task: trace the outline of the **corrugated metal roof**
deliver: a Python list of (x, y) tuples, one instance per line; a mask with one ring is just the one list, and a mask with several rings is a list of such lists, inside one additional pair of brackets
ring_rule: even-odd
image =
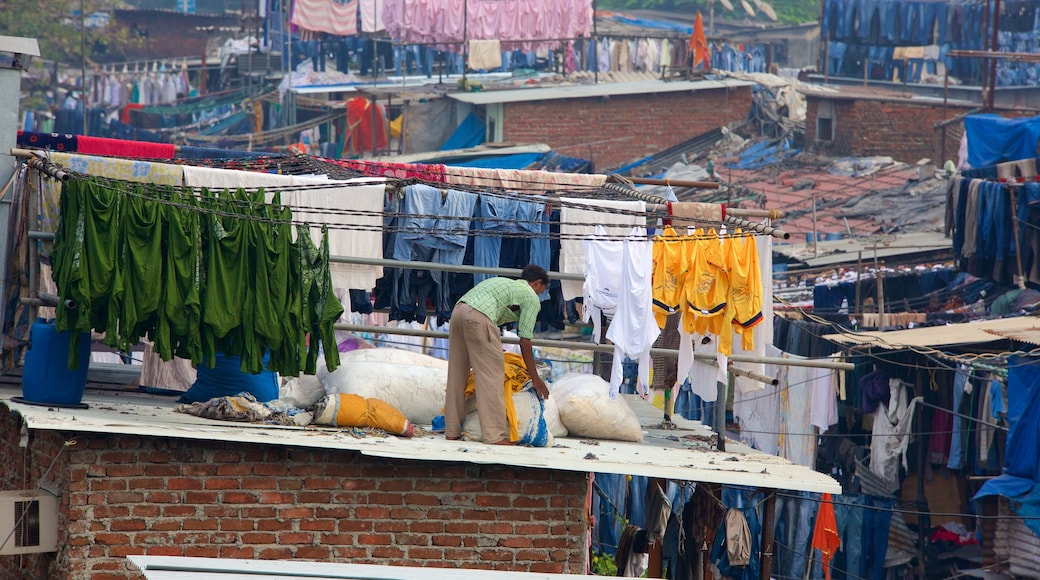
[(0, 387), (0, 401), (21, 416), (28, 429), (137, 435), (348, 450), (379, 457), (416, 460), (495, 464), (567, 471), (626, 474), (733, 485), (753, 484), (765, 488), (841, 493), (840, 485), (827, 475), (727, 440), (727, 452), (713, 451), (708, 442), (713, 432), (699, 423), (672, 416), (679, 430), (655, 429), (662, 422), (663, 412), (636, 396), (625, 396), (644, 428), (645, 444), (599, 440), (593, 445), (574, 438), (559, 438), (554, 448), (503, 447), (469, 442), (446, 441), (440, 434), (414, 438), (380, 437), (356, 438), (336, 428), (274, 426), (209, 420), (173, 411), (175, 403), (170, 398), (137, 393), (98, 393), (88, 390), (82, 401), (90, 406), (83, 410), (21, 404), (10, 399), (21, 394), (20, 388)]
[(975, 322), (892, 331), (877, 331), (842, 334), (830, 334), (822, 337), (839, 343), (858, 345), (871, 345), (889, 349), (899, 349), (909, 347), (938, 347), (965, 344), (981, 344), (1005, 340), (1000, 333), (1029, 331), (1040, 334), (1040, 317), (1025, 316), (1020, 317), (979, 321)]
[(986, 331), (1011, 340), (1035, 345), (1040, 345), (1040, 329), (1012, 330), (1003, 330), (996, 329)]
[(449, 97), (459, 101), (477, 105), (548, 100), (603, 97), (607, 96), (652, 94), (670, 92), (722, 89), (752, 86), (753, 83), (731, 79), (714, 80), (665, 82), (657, 80), (653, 81), (592, 84), (588, 85), (573, 85), (485, 91), (451, 93)]
[(145, 580), (181, 580), (186, 577), (205, 580), (278, 580), (289, 578), (308, 580), (330, 579), (373, 580), (539, 580), (587, 579), (589, 577), (580, 575), (474, 569), (396, 566), (384, 566), (369, 564), (314, 562), (295, 560), (260, 560), (217, 558), (131, 555), (127, 557), (131, 564), (143, 573)]

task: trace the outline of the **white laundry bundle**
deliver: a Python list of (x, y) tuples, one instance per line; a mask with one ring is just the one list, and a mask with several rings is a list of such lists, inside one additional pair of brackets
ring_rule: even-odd
[(643, 434), (638, 418), (623, 397), (611, 398), (611, 386), (597, 375), (573, 373), (562, 376), (550, 386), (551, 396), (559, 407), (560, 420), (569, 432), (569, 436), (624, 441), (643, 442)]
[(447, 361), (423, 354), (392, 348), (374, 348), (340, 354), (341, 366), (332, 373), (319, 369), (318, 376), (327, 394), (355, 394), (367, 398), (375, 398), (390, 404), (401, 411), (411, 422), (422, 425), (432, 425), (433, 418), (441, 413), (444, 404), (447, 378)]

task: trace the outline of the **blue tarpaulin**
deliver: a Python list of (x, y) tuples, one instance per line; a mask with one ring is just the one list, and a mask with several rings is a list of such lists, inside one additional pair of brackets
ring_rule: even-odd
[(470, 113), (462, 122), (442, 146), (440, 150), (444, 151), (448, 150), (463, 149), (477, 146), (485, 142), (486, 129), (483, 121), (473, 113)]
[(1026, 356), (1013, 356), (1008, 361), (1008, 414), (1009, 430), (1006, 445), (1004, 474), (986, 482), (973, 499), (991, 495), (1001, 495), (1010, 499), (1013, 511), (1024, 519), (1026, 525), (1040, 537), (1040, 360)]
[(727, 166), (739, 169), (755, 170), (775, 164), (786, 158), (798, 154), (802, 149), (791, 149), (789, 140), (783, 139), (777, 142), (761, 141), (752, 145), (740, 153), (738, 162), (726, 163)]
[(445, 165), (494, 169), (526, 169), (543, 158), (544, 153), (527, 153), (510, 155), (492, 156), (455, 162), (446, 163)]
[(1003, 162), (1034, 158), (1038, 156), (1037, 146), (1040, 141), (1040, 116), (1011, 119), (1004, 118), (994, 114), (968, 115), (964, 120), (968, 144), (968, 163), (973, 167), (983, 167), (990, 166)]
[(688, 35), (692, 34), (693, 26), (664, 21), (652, 20), (634, 17), (623, 14), (613, 14), (612, 19), (618, 22), (638, 26), (642, 28), (650, 28), (668, 30)]

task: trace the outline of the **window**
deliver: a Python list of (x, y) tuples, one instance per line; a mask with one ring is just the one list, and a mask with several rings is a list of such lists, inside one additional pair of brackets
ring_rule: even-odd
[(833, 121), (831, 118), (817, 117), (816, 139), (820, 141), (833, 141)]

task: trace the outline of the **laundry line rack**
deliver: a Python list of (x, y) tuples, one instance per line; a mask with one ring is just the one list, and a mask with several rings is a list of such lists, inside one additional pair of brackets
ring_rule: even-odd
[[(722, 223), (784, 240), (790, 239), (790, 234), (780, 228), (773, 226), (771, 222), (784, 216), (782, 211), (774, 209), (752, 208), (737, 208), (725, 207)], [(603, 184), (602, 189), (634, 199), (647, 202), (648, 215), (651, 211), (658, 217), (680, 221), (684, 218), (671, 215), (671, 209), (677, 204), (661, 203), (662, 197), (638, 191), (622, 183), (617, 182), (618, 177), (610, 176), (607, 182)], [(25, 159), (28, 165), (59, 181), (66, 182), (74, 176), (48, 159), (43, 151), (20, 148), (12, 148), (9, 153), (15, 157)], [(717, 188), (719, 184), (712, 182), (693, 182), (677, 181), (671, 183), (710, 189)], [(659, 180), (633, 178), (632, 182), (656, 184)], [(757, 218), (770, 218), (770, 223), (756, 223), (743, 218)], [(387, 187), (401, 185), (393, 180), (387, 180)]]

